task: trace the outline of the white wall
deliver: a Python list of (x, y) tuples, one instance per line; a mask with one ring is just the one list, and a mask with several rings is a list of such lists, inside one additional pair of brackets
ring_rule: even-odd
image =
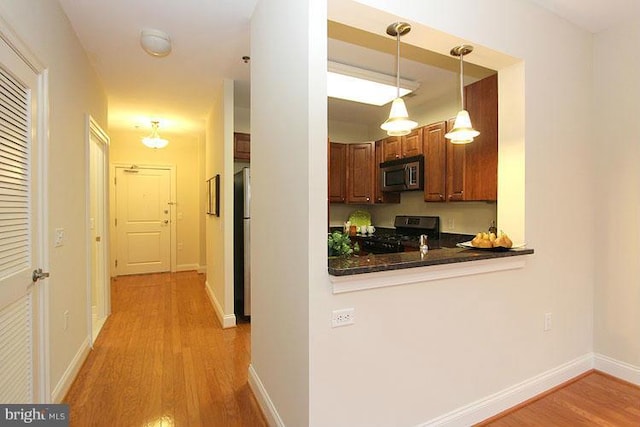
[(636, 133), (638, 116), (640, 112), (638, 105), (640, 61), (637, 55), (626, 54), (633, 51), (635, 42), (640, 39), (640, 31), (636, 18), (619, 27), (596, 35), (594, 61), (595, 75), (594, 120), (598, 159), (596, 193), (598, 197), (598, 212), (594, 237), (597, 241), (597, 277), (595, 297), (595, 351), (615, 359), (640, 367), (640, 264), (640, 188), (640, 145)]
[(207, 273), (206, 284), (210, 296), (214, 298), (214, 308), (223, 327), (235, 326), (235, 319), (233, 303), (233, 151), (233, 120), (234, 115), (233, 96), (233, 80), (224, 80), (220, 82), (206, 126), (205, 161), (205, 174), (206, 180), (220, 174), (220, 216), (207, 215), (205, 220), (206, 230), (206, 243)]
[[(310, 285), (323, 282), (326, 277), (327, 168), (326, 39), (326, 8), (323, 3), (286, 0), (262, 0), (257, 3), (251, 22), (251, 156), (252, 178), (252, 342), (251, 381), (258, 381), (265, 387), (283, 422), (288, 426), (305, 426), (309, 424), (309, 400), (310, 392), (309, 359), (316, 356), (309, 353)], [(324, 249), (323, 256), (314, 258), (314, 248)]]
[[(589, 245), (576, 245), (569, 251), (549, 236), (561, 235), (569, 241), (580, 242), (593, 230), (593, 139), (589, 132), (591, 93), (591, 36), (526, 2), (493, 0), (480, 2), (470, 0), (425, 2), (408, 0), (361, 0), (359, 4), (345, 1), (331, 3), (329, 17), (354, 25), (377, 27), (380, 32), (397, 17), (364, 10), (362, 3), (379, 7), (413, 23), (421, 23), (479, 46), (487, 47), (524, 60), (526, 103), (526, 194), (525, 230), (528, 243), (536, 250), (524, 269), (333, 296), (328, 278), (310, 283), (311, 426), (409, 426), (419, 424), (526, 380), (589, 353), (592, 348), (593, 267), (595, 250)], [(330, 323), (331, 309), (355, 307), (356, 325), (332, 330)], [(553, 312), (553, 330), (543, 333), (543, 313)], [(445, 52), (453, 45), (437, 47), (437, 40), (421, 42), (407, 38), (408, 43), (433, 43), (434, 50)], [(469, 60), (491, 67), (479, 53)], [(325, 247), (314, 247), (312, 257), (323, 257)], [(576, 121), (567, 125), (566, 117)]]
[[(456, 36), (524, 60), (526, 107), (502, 112), (504, 119), (526, 124), (526, 187), (517, 221), (523, 222), (528, 243), (537, 250), (520, 270), (337, 295), (332, 295), (325, 262), (323, 207), (326, 183), (323, 131), (326, 127), (324, 115), (298, 117), (325, 103), (316, 87), (308, 84), (326, 58), (323, 13), (306, 14), (305, 4), (278, 1), (260, 3), (254, 15), (252, 41), (253, 134), (258, 152), (271, 162), (269, 169), (259, 155), (254, 162), (255, 211), (253, 256), (256, 297), (252, 362), (286, 425), (305, 425), (306, 397), (309, 401), (309, 426), (408, 426), (424, 422), (591, 353), (595, 249), (589, 244), (574, 244), (570, 251), (550, 236), (561, 236), (569, 242), (582, 242), (594, 230), (593, 191), (594, 140), (590, 133), (592, 36), (525, 2), (493, 0), (480, 3), (469, 0), (432, 2), (371, 0), (358, 2), (332, 2), (331, 18), (364, 28), (376, 26), (380, 32), (397, 17), (362, 8), (365, 3)], [(296, 235), (296, 249), (285, 254), (273, 250), (273, 235), (309, 227), (311, 233)], [(331, 310), (354, 306), (357, 324), (345, 328), (331, 329)], [(282, 111), (271, 102), (275, 96), (287, 99), (286, 112), (297, 114), (286, 126), (281, 124)], [(477, 63), (500, 70), (515, 63), (490, 64), (490, 58), (477, 56)], [(553, 330), (543, 333), (543, 314), (554, 313)], [(297, 213), (284, 225), (280, 204)], [(294, 18), (285, 36), (277, 30), (285, 19)], [(267, 142), (275, 138), (283, 143), (276, 155)], [(309, 353), (309, 381), (307, 385), (304, 358)], [(270, 31), (270, 46), (258, 41)], [(310, 34), (314, 48), (304, 55)], [(432, 48), (445, 53), (452, 45), (437, 46)], [(286, 151), (286, 167), (281, 159)]]
[[(50, 300), (48, 324), (50, 333), (50, 373), (52, 390), (58, 386), (73, 358), (86, 346), (89, 333), (87, 325), (87, 270), (86, 191), (87, 179), (85, 165), (88, 150), (85, 131), (86, 114), (90, 114), (102, 128), (107, 129), (107, 100), (102, 86), (66, 17), (57, 2), (46, 0), (35, 0), (24, 2), (1, 0), (0, 13), (49, 71), (49, 118), (50, 122), (48, 172), (48, 201), (49, 267), (51, 277), (48, 281)], [(65, 246), (53, 248), (53, 233), (56, 228), (65, 228)], [(69, 327), (64, 331), (64, 314), (65, 310), (69, 311)]]

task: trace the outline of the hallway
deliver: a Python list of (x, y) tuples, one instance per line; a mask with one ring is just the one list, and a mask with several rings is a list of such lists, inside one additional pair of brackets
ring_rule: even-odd
[(250, 358), (250, 324), (240, 324), (237, 328), (221, 330), (204, 288), (204, 276), (193, 272), (182, 272), (118, 277), (111, 282), (112, 312), (85, 363), (63, 402), (70, 405), (71, 426), (139, 426), (160, 427), (203, 426), (267, 426), (247, 383), (247, 371)]

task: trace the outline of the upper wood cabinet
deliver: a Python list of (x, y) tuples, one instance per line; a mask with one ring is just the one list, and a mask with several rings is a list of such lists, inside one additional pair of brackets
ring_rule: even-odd
[(423, 150), (425, 157), (425, 175), (424, 198), (426, 202), (442, 202), (446, 201), (445, 195), (446, 191), (446, 140), (444, 136), (447, 128), (446, 122), (443, 121), (426, 126), (422, 129), (423, 143)]
[(402, 156), (402, 149), (401, 144), (402, 138), (395, 136), (390, 136), (381, 140), (382, 154), (382, 162), (398, 159)]
[(374, 173), (374, 203), (400, 203), (400, 192), (382, 192), (382, 186), (380, 165), (383, 161), (383, 140), (375, 141), (375, 150)]
[(417, 128), (407, 135), (402, 137), (401, 147), (402, 151), (402, 157), (410, 157), (418, 155), (423, 154), (423, 128)]
[(419, 155), (423, 153), (423, 137), (422, 128), (417, 128), (407, 135), (401, 137), (393, 136), (388, 137), (382, 140), (382, 161), (386, 161), (395, 160), (401, 158)]
[[(465, 177), (465, 144), (453, 144), (447, 140), (446, 143), (446, 177), (447, 201), (460, 201), (464, 200)], [(451, 119), (447, 121), (446, 131), (453, 129), (455, 119)]]
[(328, 156), (329, 160), (328, 169), (328, 196), (329, 202), (338, 203), (344, 203), (346, 199), (347, 159), (347, 144), (337, 143), (329, 143), (329, 151)]
[[(498, 104), (497, 73), (484, 79), (465, 87), (466, 108), (470, 115), (473, 126), (481, 133), (471, 144), (458, 145), (447, 142), (447, 200), (454, 201), (460, 200), (467, 201), (497, 201), (498, 149)], [(449, 129), (453, 127), (453, 119), (448, 124)]]
[(250, 134), (242, 133), (234, 133), (234, 160), (245, 161), (250, 161)]
[(374, 143), (368, 141), (367, 143), (347, 144), (347, 203), (373, 203), (374, 179)]

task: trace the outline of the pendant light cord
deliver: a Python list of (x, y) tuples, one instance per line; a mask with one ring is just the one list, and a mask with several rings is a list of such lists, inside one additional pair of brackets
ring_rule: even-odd
[(397, 45), (396, 66), (396, 82), (397, 94), (397, 98), (400, 98), (400, 26), (398, 23), (396, 26)]
[(461, 49), (460, 56), (460, 89), (461, 109), (463, 110), (465, 109), (464, 102), (464, 84), (463, 63), (463, 57), (464, 55)]

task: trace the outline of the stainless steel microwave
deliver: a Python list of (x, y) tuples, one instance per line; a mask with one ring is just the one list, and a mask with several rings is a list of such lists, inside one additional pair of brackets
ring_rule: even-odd
[(424, 155), (409, 157), (380, 163), (381, 174), (380, 175), (382, 191), (388, 192), (392, 192), (416, 190), (422, 190), (424, 187)]

